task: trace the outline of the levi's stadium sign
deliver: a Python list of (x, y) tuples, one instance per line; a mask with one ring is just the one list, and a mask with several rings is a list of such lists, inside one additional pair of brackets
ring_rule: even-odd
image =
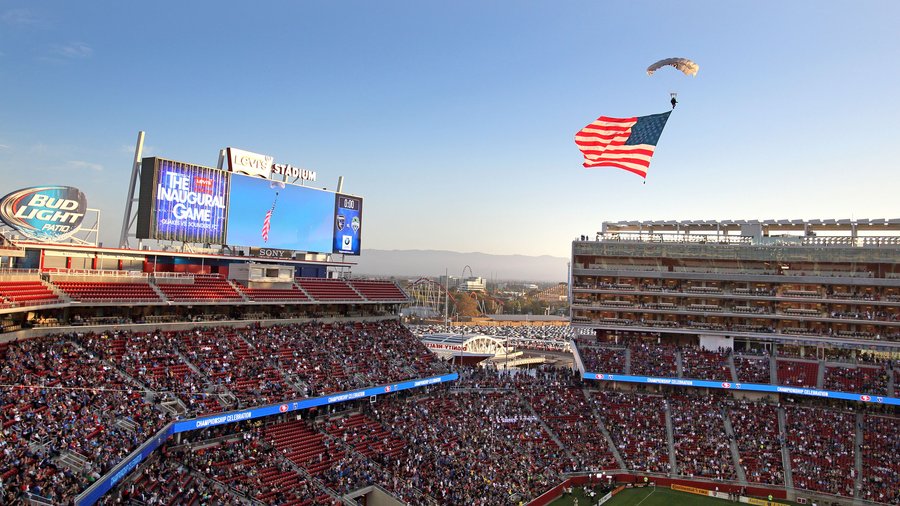
[(272, 156), (255, 153), (227, 146), (226, 151), (229, 171), (251, 176), (256, 176), (271, 179), (273, 175), (283, 176), (285, 180), (289, 179), (309, 181), (316, 181), (317, 173), (311, 170), (297, 167), (287, 164), (275, 164)]
[(0, 202), (0, 219), (27, 237), (42, 241), (60, 241), (75, 233), (82, 222), (87, 210), (86, 196), (77, 188), (65, 186), (42, 186), (21, 189), (5, 196)]

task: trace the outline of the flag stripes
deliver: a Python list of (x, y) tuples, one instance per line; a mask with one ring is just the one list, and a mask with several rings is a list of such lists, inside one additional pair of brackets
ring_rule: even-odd
[(271, 218), (274, 209), (270, 209), (266, 214), (263, 225), (262, 230), (262, 237), (264, 242), (267, 242), (269, 235)]
[(616, 118), (602, 116), (575, 134), (575, 141), (585, 160), (583, 164), (584, 168), (607, 167), (618, 168), (632, 172), (645, 178), (655, 148), (666, 122), (671, 112), (642, 117)]

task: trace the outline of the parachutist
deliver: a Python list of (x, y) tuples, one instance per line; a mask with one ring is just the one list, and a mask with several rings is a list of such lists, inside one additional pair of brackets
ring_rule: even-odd
[(671, 99), (670, 103), (671, 103), (673, 111), (676, 106), (678, 102), (677, 101), (675, 97), (673, 96)]

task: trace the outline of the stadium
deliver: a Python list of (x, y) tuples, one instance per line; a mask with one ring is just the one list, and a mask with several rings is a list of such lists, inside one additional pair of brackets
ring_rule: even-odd
[(0, 204), (4, 225), (0, 250), (3, 454), (0, 469), (3, 504), (487, 505), (522, 504), (699, 504), (729, 500), (755, 504), (897, 504), (900, 499), (897, 350), (900, 327), (900, 220), (858, 220), (604, 223), (596, 238), (572, 241), (569, 325), (476, 327), (410, 326), (399, 315), (413, 300), (396, 281), (354, 277), (352, 258), (361, 251), (363, 197), (294, 184), (303, 174), (266, 156), (230, 148), (222, 151), (218, 168), (141, 155), (140, 135), (119, 248), (99, 245), (84, 192), (73, 187), (35, 187), (12, 191)]

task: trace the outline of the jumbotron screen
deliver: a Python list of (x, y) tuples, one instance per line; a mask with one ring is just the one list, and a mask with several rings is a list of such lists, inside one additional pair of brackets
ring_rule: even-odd
[(231, 175), (230, 206), (227, 221), (226, 244), (240, 246), (256, 246), (312, 252), (328, 253), (332, 251), (333, 227), (335, 199), (334, 193), (312, 188), (288, 184), (272, 180), (236, 174)]
[(247, 176), (192, 164), (153, 157), (143, 159), (137, 229), (137, 238), (271, 248), (308, 252), (359, 255), (362, 218), (362, 198), (258, 177)]
[(142, 167), (137, 229), (137, 237), (185, 242), (224, 244), (229, 182), (228, 173), (216, 169), (159, 158), (145, 158), (142, 162)]

